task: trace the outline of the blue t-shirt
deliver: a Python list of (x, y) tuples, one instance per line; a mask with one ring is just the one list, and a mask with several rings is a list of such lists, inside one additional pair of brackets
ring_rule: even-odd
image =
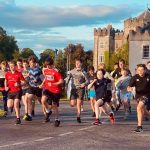
[(42, 82), (41, 78), (42, 72), (40, 68), (39, 67), (35, 67), (33, 68), (29, 68), (29, 85), (32, 87), (38, 87)]

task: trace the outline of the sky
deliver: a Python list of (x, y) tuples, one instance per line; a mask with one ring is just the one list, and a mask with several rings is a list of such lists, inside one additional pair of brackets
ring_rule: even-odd
[(66, 47), (69, 43), (76, 44), (80, 43), (84, 46), (85, 50), (92, 50), (94, 46), (93, 44), (94, 42), (93, 29), (106, 27), (108, 24), (112, 24), (114, 28), (122, 30), (123, 28), (123, 21), (126, 19), (137, 16), (147, 9), (148, 4), (150, 8), (150, 0), (87, 0), (32, 0), (0, 0), (0, 25), (3, 29), (7, 31), (7, 34), (15, 36), (18, 45), (20, 49), (25, 48), (31, 48), (38, 55), (45, 49), (49, 48), (58, 49), (62, 49)]

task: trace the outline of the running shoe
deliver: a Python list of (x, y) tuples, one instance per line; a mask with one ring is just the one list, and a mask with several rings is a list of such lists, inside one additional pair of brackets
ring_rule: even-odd
[(98, 119), (97, 118), (93, 124), (94, 125), (101, 125), (102, 124), (100, 120)]
[(142, 133), (143, 131), (143, 130), (142, 126), (137, 126), (137, 128), (133, 131), (136, 133)]
[(26, 113), (23, 117), (23, 120), (28, 121), (32, 121), (32, 117), (27, 114)]
[(81, 123), (81, 118), (79, 117), (77, 117), (77, 122), (80, 123)]
[(60, 123), (60, 120), (55, 120), (54, 125), (55, 127), (59, 127)]
[(115, 120), (113, 112), (112, 114), (111, 112), (109, 117), (111, 124), (115, 124)]
[(52, 113), (52, 111), (50, 111), (50, 112), (45, 114), (45, 122), (49, 122), (51, 120), (49, 118)]
[(16, 125), (20, 125), (21, 123), (21, 122), (20, 118), (17, 118), (15, 123)]

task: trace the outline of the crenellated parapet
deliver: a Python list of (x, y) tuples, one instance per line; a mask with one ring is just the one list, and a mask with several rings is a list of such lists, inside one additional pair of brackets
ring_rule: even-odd
[(119, 32), (115, 33), (115, 40), (122, 40), (124, 36), (124, 32)]
[(115, 32), (114, 28), (112, 28), (112, 25), (108, 25), (107, 28), (97, 28), (99, 29), (94, 28), (94, 36), (114, 36)]
[(136, 27), (136, 29), (134, 30), (130, 30), (129, 33), (129, 40), (132, 41), (150, 41), (150, 29), (149, 28), (144, 30), (143, 31), (143, 27)]

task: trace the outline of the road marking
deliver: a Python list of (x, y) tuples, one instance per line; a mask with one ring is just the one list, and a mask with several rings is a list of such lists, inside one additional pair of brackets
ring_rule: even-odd
[(25, 144), (28, 142), (19, 142), (17, 143), (5, 145), (0, 146), (0, 148), (8, 147), (13, 146)]
[(94, 127), (96, 126), (92, 126), (88, 127), (79, 129), (81, 131), (89, 129)]
[(43, 138), (35, 140), (34, 141), (36, 142), (48, 140), (54, 138), (52, 137), (45, 137), (47, 138)]
[[(29, 142), (17, 142), (19, 143), (15, 143), (6, 145), (1, 145), (0, 148), (9, 147), (13, 146), (22, 145), (27, 143)], [(40, 142), (41, 140), (41, 142), (47, 140), (49, 140), (55, 137), (47, 137), (39, 139), (38, 139), (28, 143), (36, 142)], [(87, 127), (79, 129), (79, 131), (87, 130), (96, 126), (90, 126), (88, 127)], [(74, 133), (75, 132), (67, 132), (65, 133), (57, 135), (60, 136), (60, 137)]]
[(57, 136), (63, 136), (68, 135), (74, 133), (72, 132), (68, 132), (66, 133), (60, 134)]

